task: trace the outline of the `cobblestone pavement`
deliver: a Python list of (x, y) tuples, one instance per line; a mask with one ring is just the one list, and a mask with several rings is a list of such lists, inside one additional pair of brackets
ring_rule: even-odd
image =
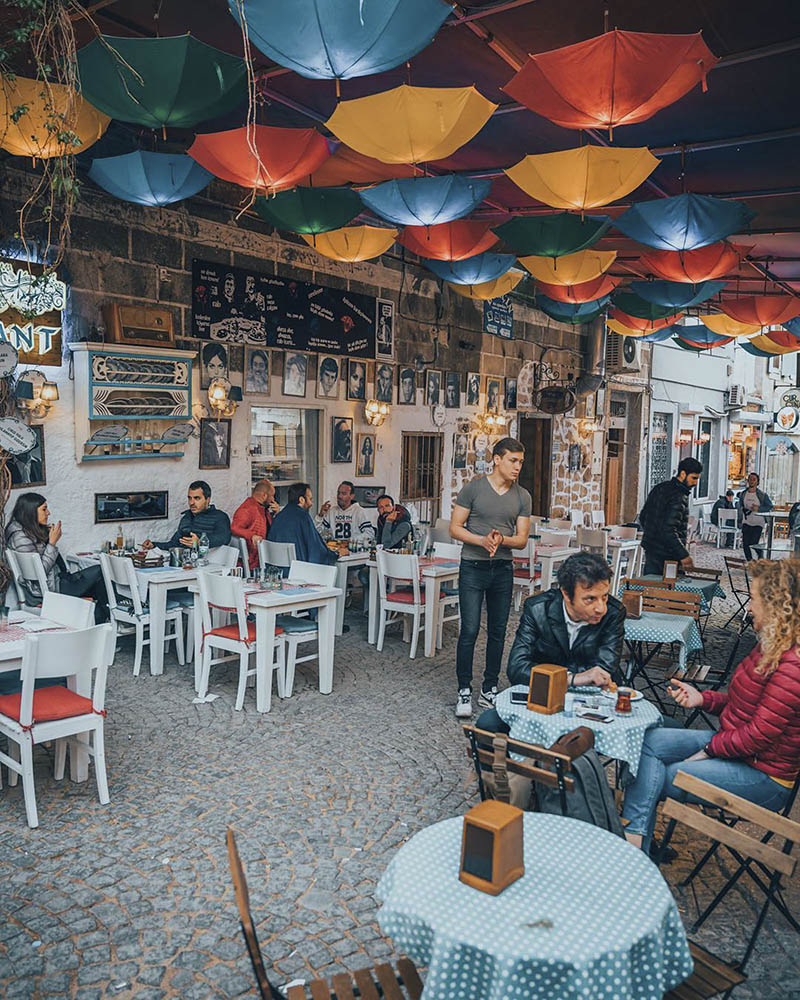
[[(111, 805), (98, 805), (94, 783), (54, 782), (51, 757), (43, 747), (37, 750), (38, 831), (27, 829), (20, 787), (0, 790), (0, 995), (6, 998), (71, 997), (202, 998), (252, 995), (252, 975), (239, 931), (223, 839), (229, 823), (237, 831), (261, 942), (278, 982), (367, 965), (394, 952), (377, 927), (374, 886), (398, 847), (419, 828), (465, 811), (478, 797), (454, 713), (454, 626), (446, 627), (445, 648), (435, 659), (411, 661), (397, 629), (390, 632), (382, 655), (366, 645), (366, 619), (349, 611), (350, 632), (337, 641), (334, 693), (326, 698), (314, 689), (315, 670), (299, 667), (294, 697), (259, 717), (250, 688), (243, 712), (234, 712), (234, 672), (217, 667), (211, 690), (220, 697), (211, 704), (193, 706), (191, 674), (169, 655), (164, 676), (133, 678), (130, 640), (124, 640), (109, 679), (106, 739)], [(733, 994), (740, 1000), (800, 997), (797, 939), (779, 917), (769, 917), (749, 969), (751, 980)], [(698, 940), (732, 960), (743, 952), (745, 931), (754, 924), (755, 900), (744, 886), (697, 935)], [(679, 860), (663, 870), (674, 887), (703, 848), (678, 836)], [(705, 898), (722, 881), (720, 866), (711, 863), (698, 891)], [(724, 656), (730, 640), (710, 628), (709, 659)], [(695, 910), (690, 890), (675, 890), (687, 927)], [(698, 561), (709, 565), (720, 555), (706, 549)], [(797, 910), (797, 885), (789, 890), (790, 905)], [(518, 620), (512, 612), (510, 638)]]

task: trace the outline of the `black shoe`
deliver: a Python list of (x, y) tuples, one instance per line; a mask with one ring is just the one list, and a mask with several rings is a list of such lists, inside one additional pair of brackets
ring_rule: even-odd
[(668, 845), (662, 849), (660, 845), (655, 841), (651, 841), (649, 851), (649, 855), (652, 860), (656, 861), (661, 853), (660, 864), (669, 864), (678, 858), (678, 852)]
[(342, 633), (345, 634), (350, 632), (350, 626), (346, 624), (345, 623), (342, 627)]

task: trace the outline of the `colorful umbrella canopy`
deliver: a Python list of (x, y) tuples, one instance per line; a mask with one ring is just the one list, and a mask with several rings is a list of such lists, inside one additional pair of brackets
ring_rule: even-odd
[(725, 286), (726, 282), (716, 281), (705, 281), (695, 285), (691, 285), (679, 282), (657, 280), (653, 281), (635, 281), (630, 284), (629, 291), (647, 301), (663, 307), (669, 307), (671, 312), (687, 309), (697, 305), (713, 297)]
[(618, 309), (630, 316), (654, 321), (675, 315), (676, 311), (674, 307), (659, 305), (642, 298), (638, 295), (627, 291), (617, 293), (614, 298), (614, 302)]
[(779, 331), (771, 331), (769, 335), (764, 334), (754, 337), (748, 341), (739, 341), (743, 345), (748, 344), (757, 349), (771, 355), (779, 355), (795, 353), (800, 348), (800, 343), (794, 338), (788, 343), (782, 343), (780, 339), (776, 339), (776, 335)]
[(507, 294), (525, 277), (523, 272), (516, 270), (511, 270), (493, 280), (474, 284), (463, 285), (448, 282), (449, 289), (464, 297), (480, 300), (491, 300)]
[[(710, 347), (706, 345), (697, 345), (678, 336), (674, 336), (671, 341), (681, 349), (695, 353), (700, 353), (706, 350), (710, 349)], [(726, 339), (722, 343), (728, 342)]]
[(791, 350), (795, 350), (800, 349), (800, 339), (789, 331), (772, 329), (764, 332), (761, 336), (765, 337), (776, 345)]
[(255, 203), (256, 210), (260, 216), (277, 228), (297, 233), (317, 234), (344, 227), (361, 212), (362, 205), (357, 193), (346, 187), (334, 187), (320, 188), (301, 187), (281, 192), (270, 198), (258, 197)]
[(494, 228), (494, 232), (501, 238), (519, 255), (558, 257), (589, 248), (603, 236), (611, 225), (611, 219), (605, 216), (584, 218), (566, 211), (552, 215), (535, 217), (516, 217)]
[(643, 334), (658, 331), (674, 324), (682, 318), (683, 314), (679, 313), (657, 319), (636, 316), (626, 313), (615, 302), (615, 307), (611, 315), (613, 319), (630, 330), (638, 331)]
[(752, 342), (743, 339), (738, 342), (738, 346), (742, 348), (747, 353), (760, 358), (765, 358), (774, 356), (780, 352), (762, 350), (754, 346)]
[[(621, 336), (629, 336), (638, 338), (644, 341), (653, 342), (658, 342), (666, 340), (673, 336), (673, 326), (668, 324), (666, 327), (658, 327), (649, 331), (626, 325), (617, 318), (611, 318), (608, 319), (606, 324), (608, 328)], [(616, 309), (613, 314), (616, 315), (618, 311)]]
[(723, 314), (702, 314), (697, 317), (713, 332), (719, 336), (732, 337), (749, 336), (761, 330), (761, 324), (755, 324), (741, 323)]
[(607, 128), (644, 121), (685, 95), (701, 80), (705, 90), (705, 76), (718, 60), (705, 44), (700, 33), (689, 35), (676, 35), (621, 31), (615, 30), (576, 44), (530, 56), (523, 66), (503, 89), (513, 98), (537, 113), (563, 127), (573, 129)]
[(247, 101), (246, 65), (242, 59), (225, 53), (188, 34), (174, 37), (148, 38), (101, 36), (77, 52), (82, 92), (89, 101), (113, 118), (154, 128), (177, 127), (188, 128), (232, 111)]
[(349, 184), (357, 186), (374, 184), (394, 178), (415, 176), (421, 169), (409, 164), (387, 164), (352, 150), (343, 143), (339, 143), (336, 149), (325, 163), (307, 178), (303, 179), (303, 183), (314, 187), (337, 186)]
[(673, 334), (674, 326), (668, 326), (664, 328), (646, 333), (640, 335), (642, 341), (654, 343), (662, 342), (668, 340)]
[(684, 251), (648, 250), (639, 257), (639, 264), (650, 273), (667, 280), (694, 284), (704, 281), (723, 277), (737, 267), (742, 252), (725, 242), (718, 242), (693, 250)]
[(616, 258), (616, 251), (599, 251), (591, 249), (557, 258), (531, 256), (520, 258), (520, 263), (538, 280), (552, 284), (565, 285), (576, 285), (596, 279), (608, 269)]
[(609, 294), (618, 286), (622, 279), (603, 274), (597, 278), (582, 283), (571, 285), (560, 285), (544, 282), (538, 282), (538, 288), (550, 298), (561, 302), (578, 303), (589, 302)]
[[(108, 126), (110, 119), (86, 101), (72, 88), (56, 83), (47, 83), (33, 79), (3, 74), (0, 80), (0, 147), (13, 155), (45, 159), (79, 152), (89, 147), (101, 137)], [(64, 132), (74, 134), (78, 141), (77, 145), (73, 144), (72, 135), (65, 139)]]
[(529, 155), (515, 165), (504, 171), (511, 180), (531, 197), (551, 207), (584, 211), (610, 204), (639, 187), (660, 162), (647, 148), (612, 148), (597, 146), (584, 147), (546, 154)]
[(190, 157), (182, 154), (162, 153), (139, 150), (123, 155), (94, 159), (88, 174), (92, 180), (111, 194), (123, 200), (149, 206), (161, 206), (178, 202), (199, 192), (209, 184), (214, 176)]
[(671, 328), (675, 335), (680, 339), (698, 347), (711, 348), (723, 345), (732, 342), (733, 338), (729, 337), (719, 336), (703, 325), (695, 325), (675, 324)]
[(600, 314), (607, 307), (609, 300), (608, 295), (593, 301), (576, 304), (566, 303), (552, 299), (545, 295), (537, 293), (535, 303), (537, 308), (553, 319), (575, 325), (589, 322)]
[(636, 203), (614, 220), (614, 226), (626, 236), (655, 249), (681, 251), (693, 250), (721, 240), (747, 227), (755, 216), (743, 201), (724, 200), (704, 195), (682, 194), (677, 196)]
[(800, 338), (800, 317), (786, 321), (783, 325), (785, 330), (786, 330), (796, 337)]
[[(216, 133), (198, 134), (187, 153), (216, 176), (247, 188), (275, 190), (292, 186), (320, 166), (329, 156), (329, 148), (325, 139), (313, 129), (294, 129), (261, 125), (255, 125)], [(255, 156), (248, 139), (248, 133), (259, 155)]]
[(492, 281), (499, 278), (511, 269), (517, 262), (513, 255), (508, 255), (486, 252), (467, 259), (458, 261), (447, 261), (432, 259), (424, 259), (423, 263), (436, 275), (446, 281), (462, 285), (476, 285)]
[(426, 226), (449, 222), (467, 215), (488, 196), (491, 186), (491, 180), (476, 180), (451, 174), (439, 177), (422, 177), (395, 179), (361, 191), (360, 196), (365, 205), (382, 218), (401, 226)]
[[(293, 0), (289, 5), (283, 0), (242, 0), (249, 39), (267, 57), (307, 78), (318, 79), (345, 79), (385, 72), (407, 61), (431, 43), (442, 23), (452, 11), (452, 7), (441, 0), (384, 0), (377, 2), (330, 0)], [(240, 23), (239, 5), (233, 0), (227, 2), (235, 20)]]
[(397, 238), (397, 230), (367, 226), (356, 226), (343, 228), (315, 235), (301, 234), (304, 240), (325, 256), (338, 261), (357, 262), (376, 258), (389, 249)]
[(408, 249), (422, 257), (444, 260), (462, 260), (476, 255), (489, 249), (497, 242), (497, 238), (485, 223), (475, 220), (463, 219), (432, 226), (408, 226), (401, 232), (398, 241)]
[(353, 149), (386, 163), (421, 163), (442, 159), (452, 154), (477, 134), (498, 106), (481, 95), (474, 87), (456, 88), (431, 88), (402, 85), (391, 90), (362, 98), (340, 102), (326, 124), (331, 132)]
[(777, 325), (782, 324), (793, 318), (800, 316), (800, 299), (790, 295), (783, 295), (771, 296), (761, 295), (723, 300), (721, 307), (722, 311), (731, 318), (741, 323), (757, 324), (761, 326)]

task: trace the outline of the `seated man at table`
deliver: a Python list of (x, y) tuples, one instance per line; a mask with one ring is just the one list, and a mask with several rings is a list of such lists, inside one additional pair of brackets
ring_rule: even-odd
[(355, 499), (355, 485), (349, 481), (343, 481), (338, 485), (336, 505), (328, 501), (323, 504), (314, 522), (320, 531), (329, 531), (334, 541), (347, 543), (358, 538), (371, 541), (374, 536), (375, 528), (368, 514)]
[(262, 479), (255, 483), (250, 497), (241, 504), (234, 514), (231, 526), (232, 535), (246, 539), (250, 569), (255, 569), (259, 564), (258, 547), (261, 541), (267, 538), (272, 521), (280, 509), (275, 500), (275, 486), (267, 479)]
[(231, 527), (228, 515), (211, 504), (211, 488), (207, 482), (198, 480), (190, 483), (187, 496), (188, 509), (182, 512), (177, 529), (167, 541), (146, 540), (141, 546), (145, 549), (156, 547), (164, 550), (181, 546), (190, 548), (197, 545), (201, 534), (207, 534), (210, 549), (229, 544), (231, 537)]
[[(376, 530), (376, 543), (386, 549), (393, 549), (402, 548), (413, 544), (414, 538), (414, 533), (410, 515), (404, 506), (395, 503), (391, 496), (385, 494), (377, 498), (378, 520)], [(368, 611), (369, 581), (369, 569), (365, 566), (359, 569), (358, 576), (363, 588), (364, 598), (364, 611)]]
[(294, 543), (296, 560), (329, 566), (337, 561), (338, 555), (327, 547), (316, 528), (310, 512), (313, 502), (312, 492), (308, 483), (295, 483), (288, 488), (288, 503), (275, 517), (270, 528), (269, 538), (271, 542)]

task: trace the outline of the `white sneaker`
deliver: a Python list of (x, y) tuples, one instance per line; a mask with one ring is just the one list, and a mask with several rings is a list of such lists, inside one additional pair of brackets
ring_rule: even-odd
[(458, 718), (466, 718), (471, 717), (473, 712), (472, 701), (472, 692), (470, 687), (459, 689), (455, 713)]
[(479, 695), (478, 701), (479, 707), (494, 708), (495, 706), (498, 690), (496, 686), (492, 686), (488, 691), (482, 689)]

